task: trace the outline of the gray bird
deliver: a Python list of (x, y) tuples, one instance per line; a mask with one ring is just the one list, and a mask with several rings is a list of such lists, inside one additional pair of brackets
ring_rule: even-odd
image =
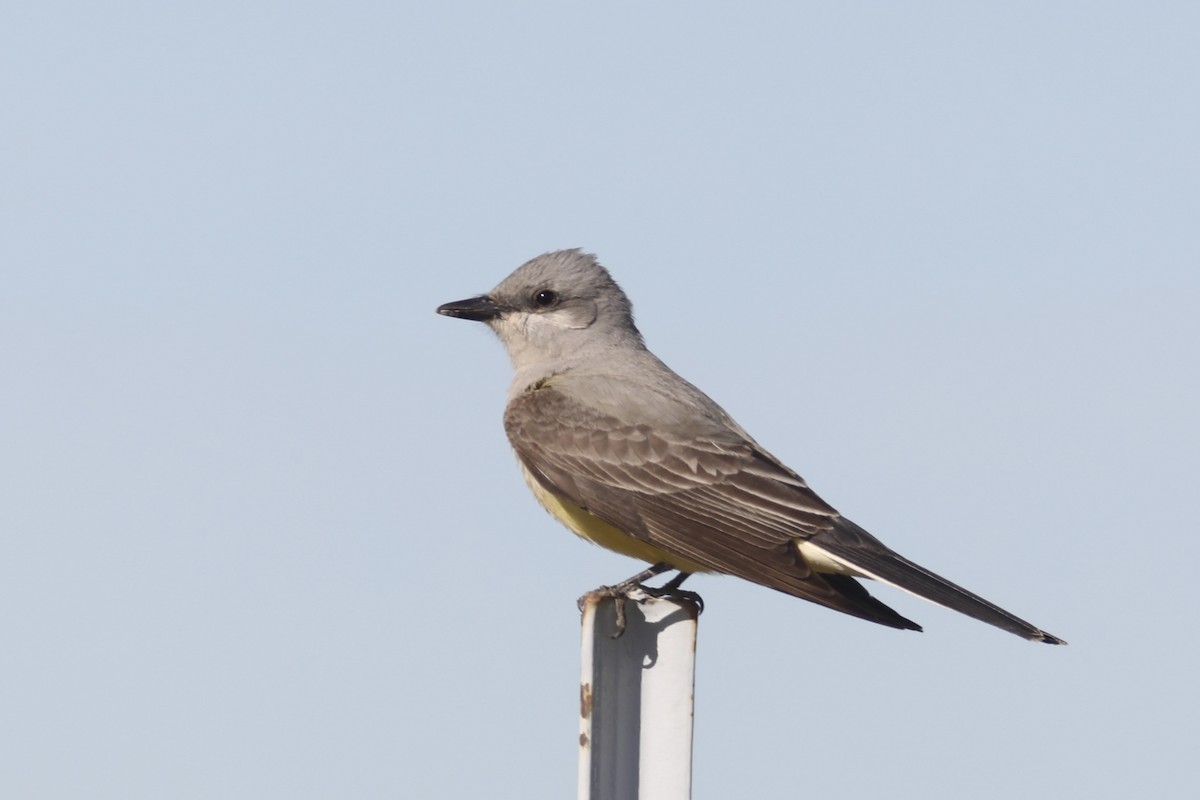
[(515, 370), (504, 418), (505, 429), (533, 494), (552, 515), (584, 539), (654, 565), (622, 587), (673, 568), (680, 574), (667, 585), (674, 590), (692, 572), (728, 574), (889, 627), (921, 631), (921, 627), (871, 596), (857, 578), (883, 582), (1026, 638), (1056, 645), (1063, 641), (894, 552), (818, 497), (800, 476), (764, 449), (713, 400), (675, 373), (647, 349), (633, 319), (630, 300), (594, 256), (574, 249), (547, 253), (525, 263), (486, 295), (439, 306), (439, 314), (487, 323), (505, 345)]

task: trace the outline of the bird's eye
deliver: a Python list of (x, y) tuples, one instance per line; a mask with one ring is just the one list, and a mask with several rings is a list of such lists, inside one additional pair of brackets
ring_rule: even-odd
[(535, 293), (533, 297), (534, 303), (538, 306), (544, 308), (548, 308), (557, 304), (559, 299), (558, 293), (548, 289), (543, 289)]

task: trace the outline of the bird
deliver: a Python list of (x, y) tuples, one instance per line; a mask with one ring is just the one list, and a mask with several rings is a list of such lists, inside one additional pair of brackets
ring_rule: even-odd
[(859, 580), (868, 579), (892, 586), (1027, 639), (1057, 645), (1066, 642), (893, 551), (819, 497), (800, 475), (765, 449), (710, 397), (673, 371), (649, 350), (635, 323), (631, 301), (596, 256), (577, 248), (548, 252), (525, 262), (488, 293), (438, 306), (440, 315), (486, 323), (503, 343), (514, 369), (504, 414), (504, 428), (530, 490), (549, 513), (585, 540), (652, 565), (618, 587), (639, 586), (651, 576), (673, 570), (679, 574), (662, 589), (675, 590), (693, 572), (731, 575), (890, 628), (919, 631), (923, 628), (874, 597)]

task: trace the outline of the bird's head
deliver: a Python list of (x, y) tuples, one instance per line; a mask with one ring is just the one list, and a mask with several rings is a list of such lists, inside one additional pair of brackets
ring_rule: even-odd
[(517, 370), (537, 363), (558, 364), (585, 357), (596, 348), (643, 347), (642, 338), (634, 323), (631, 304), (625, 294), (594, 256), (575, 249), (547, 253), (526, 262), (485, 295), (442, 305), (436, 310), (443, 315), (485, 322), (494, 330), (505, 346)]

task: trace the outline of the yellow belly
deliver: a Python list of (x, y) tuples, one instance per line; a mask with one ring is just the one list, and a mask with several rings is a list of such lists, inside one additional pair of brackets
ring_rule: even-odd
[(522, 471), (529, 487), (542, 506), (553, 516), (581, 538), (618, 553), (653, 564), (658, 563), (667, 563), (673, 568), (687, 573), (706, 572), (710, 570), (634, 537), (582, 508), (558, 497), (543, 487), (522, 465)]

